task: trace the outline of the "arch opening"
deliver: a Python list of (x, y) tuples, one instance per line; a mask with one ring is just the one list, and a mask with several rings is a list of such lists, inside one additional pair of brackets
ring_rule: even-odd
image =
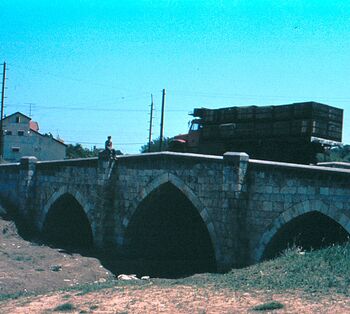
[(82, 207), (76, 199), (70, 194), (66, 193), (53, 203), (47, 214), (43, 225), (42, 234), (43, 240), (48, 244), (57, 247), (64, 248), (71, 251), (79, 251), (93, 248), (93, 239), (91, 227), (88, 219)]
[(303, 250), (307, 250), (318, 249), (335, 244), (340, 244), (346, 242), (349, 238), (349, 233), (338, 223), (328, 216), (317, 211), (312, 211), (299, 216), (293, 219), (280, 228), (270, 241), (266, 247), (263, 255), (263, 259), (269, 259), (274, 258), (281, 254), (285, 249), (293, 247), (299, 247)]
[(195, 273), (212, 272), (216, 271), (215, 255), (212, 243), (206, 226), (194, 205), (190, 201), (180, 190), (170, 183), (165, 183), (154, 191), (142, 201), (131, 220), (125, 234), (125, 248), (127, 253), (128, 259), (133, 262), (129, 263), (131, 268), (130, 271), (139, 275), (149, 275), (159, 277), (173, 278), (187, 276)]

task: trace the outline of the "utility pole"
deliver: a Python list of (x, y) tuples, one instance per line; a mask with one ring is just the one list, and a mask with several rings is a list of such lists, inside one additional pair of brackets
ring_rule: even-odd
[(164, 124), (164, 116), (165, 100), (166, 92), (164, 88), (162, 91), (162, 101), (161, 116), (160, 133), (159, 150), (160, 151), (162, 151), (163, 140)]
[(153, 96), (151, 93), (151, 101), (150, 118), (149, 135), (148, 152), (151, 152), (152, 135), (153, 116)]
[(4, 109), (4, 101), (5, 95), (4, 97), (5, 88), (6, 70), (6, 62), (4, 62), (3, 65), (3, 71), (2, 86), (1, 105), (0, 127), (0, 162), (3, 158), (4, 152), (4, 136), (3, 127)]

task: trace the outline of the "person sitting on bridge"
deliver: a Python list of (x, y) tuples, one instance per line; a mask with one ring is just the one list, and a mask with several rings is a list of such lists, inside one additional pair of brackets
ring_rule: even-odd
[(106, 141), (105, 144), (105, 150), (109, 156), (110, 158), (114, 158), (116, 154), (115, 150), (113, 148), (113, 144), (111, 138), (111, 136), (108, 136)]

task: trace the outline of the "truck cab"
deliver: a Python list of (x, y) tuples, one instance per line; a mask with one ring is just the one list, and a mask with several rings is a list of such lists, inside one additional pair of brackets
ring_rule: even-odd
[(180, 134), (175, 136), (172, 140), (170, 144), (171, 148), (172, 151), (183, 152), (198, 153), (199, 143), (199, 142), (201, 135), (201, 131), (202, 127), (200, 119), (195, 119), (191, 121), (191, 123), (188, 134)]

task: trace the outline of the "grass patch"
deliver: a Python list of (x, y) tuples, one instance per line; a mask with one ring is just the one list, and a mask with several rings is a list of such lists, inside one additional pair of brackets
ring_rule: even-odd
[(52, 310), (54, 311), (69, 312), (74, 310), (76, 309), (74, 305), (71, 303), (64, 303), (60, 305), (59, 305)]
[(20, 292), (5, 294), (0, 294), (0, 301), (2, 301), (10, 299), (17, 299), (24, 296), (29, 296), (34, 295), (34, 293), (24, 292), (25, 291), (20, 291)]
[(62, 299), (70, 299), (71, 297), (71, 295), (67, 294), (65, 295), (64, 296), (63, 294)]
[[(220, 288), (229, 288), (235, 290), (245, 291), (258, 290), (270, 290), (276, 292), (280, 292), (297, 289), (309, 293), (314, 293), (327, 294), (335, 292), (350, 296), (350, 278), (348, 274), (350, 273), (350, 241), (343, 245), (337, 245), (314, 251), (304, 253), (297, 249), (292, 249), (285, 251), (281, 257), (254, 265), (241, 269), (234, 269), (225, 274), (209, 274), (181, 279), (176, 279), (178, 284), (196, 285), (197, 287), (209, 285)], [(160, 283), (164, 285), (171, 285), (172, 280), (162, 280)]]
[(280, 309), (284, 308), (284, 305), (281, 303), (276, 301), (272, 301), (270, 302), (261, 304), (254, 307), (253, 308), (254, 311), (267, 311)]
[(19, 255), (13, 255), (12, 258), (12, 260), (19, 262), (32, 262), (33, 260), (33, 258), (29, 256)]
[(110, 280), (104, 283), (95, 283), (76, 286), (68, 290), (78, 290), (81, 295), (107, 288), (113, 288), (132, 287), (136, 289), (141, 289), (146, 288), (151, 284), (162, 286), (191, 285), (189, 286), (203, 287), (226, 288), (238, 291), (267, 290), (277, 292), (281, 292), (289, 290), (300, 290), (310, 294), (320, 294), (339, 293), (350, 297), (350, 278), (348, 275), (350, 272), (350, 241), (343, 245), (337, 245), (325, 248), (320, 250), (302, 253), (297, 248), (286, 250), (282, 256), (272, 260), (264, 262), (241, 269), (234, 269), (225, 274), (204, 274), (186, 278), (173, 280), (167, 279), (152, 279), (151, 282), (139, 281), (124, 281)]

